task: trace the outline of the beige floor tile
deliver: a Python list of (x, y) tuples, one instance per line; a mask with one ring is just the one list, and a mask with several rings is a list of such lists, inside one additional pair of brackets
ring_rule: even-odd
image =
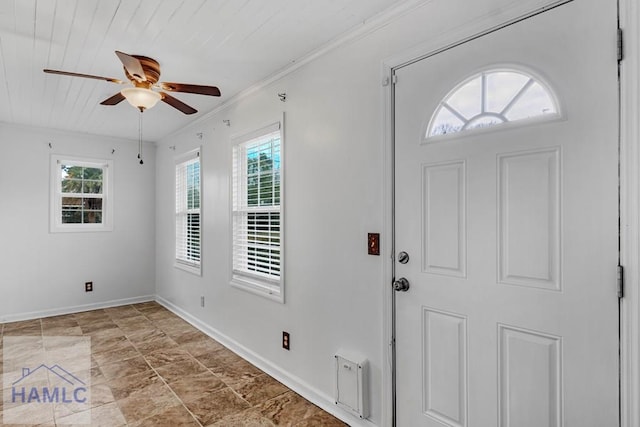
[(151, 417), (130, 425), (134, 427), (199, 427), (200, 425), (184, 406), (180, 405), (171, 407)]
[(136, 311), (135, 315), (123, 317), (119, 317), (111, 316), (113, 322), (120, 326), (120, 327), (125, 326), (135, 326), (139, 324), (148, 322), (148, 320), (143, 314)]
[(240, 396), (254, 406), (259, 405), (266, 401), (289, 391), (288, 388), (265, 373), (258, 376), (235, 383), (230, 385)]
[(157, 327), (162, 330), (169, 335), (172, 336), (190, 332), (199, 331), (194, 327), (182, 319), (177, 318), (175, 319), (164, 319), (158, 320), (154, 322)]
[(177, 333), (172, 336), (176, 343), (182, 344), (195, 341), (204, 340), (210, 340), (210, 337), (203, 333), (199, 331), (194, 329), (194, 330), (183, 332), (185, 333)]
[(324, 411), (319, 408), (317, 408), (312, 415), (304, 419), (294, 423), (292, 427), (348, 427), (348, 424), (341, 421), (330, 414)]
[(191, 358), (186, 360), (165, 365), (155, 369), (158, 374), (169, 384), (179, 381), (185, 377), (210, 372), (204, 366), (195, 359)]
[(177, 318), (177, 316), (169, 311), (165, 309), (166, 310), (159, 310), (149, 311), (144, 313), (145, 315), (149, 320), (156, 321), (164, 319), (169, 319), (171, 320)]
[(120, 330), (127, 336), (134, 336), (141, 333), (147, 333), (152, 332), (157, 330), (156, 326), (150, 321), (146, 320), (138, 323), (125, 324), (119, 325)]
[(91, 346), (92, 353), (99, 353), (113, 351), (119, 351), (133, 346), (131, 344), (125, 336), (121, 335), (118, 336), (102, 336), (92, 337)]
[(137, 393), (126, 398), (117, 401), (118, 406), (123, 414), (128, 424), (134, 424), (150, 417), (158, 415), (172, 407), (178, 406), (182, 406), (182, 404), (165, 384), (161, 383), (156, 383), (145, 388)]
[(79, 378), (90, 378), (91, 384), (95, 385), (103, 383), (107, 381), (103, 374), (98, 366), (93, 366), (88, 370), (81, 370), (76, 373)]
[(107, 381), (108, 384), (116, 401), (139, 395), (144, 395), (146, 388), (153, 387), (157, 384), (165, 385), (161, 378), (153, 371), (147, 371), (142, 373)]
[(312, 416), (316, 413), (317, 407), (304, 399), (296, 393), (289, 391), (265, 402), (258, 407), (262, 415), (268, 418), (278, 425), (292, 425)]
[(107, 321), (111, 320), (109, 316), (102, 310), (95, 310), (93, 311), (89, 311), (77, 313), (73, 315), (75, 319), (81, 327), (82, 326), (91, 323), (103, 321)]
[(242, 359), (230, 364), (216, 366), (209, 369), (223, 380), (227, 384), (233, 387), (244, 381), (251, 379), (263, 374), (263, 372), (245, 360)]
[(215, 351), (204, 353), (195, 357), (208, 368), (214, 368), (222, 366), (231, 364), (239, 361), (243, 359), (235, 353), (231, 351), (226, 348), (222, 347)]
[(66, 327), (75, 327), (79, 325), (76, 319), (71, 315), (65, 315), (63, 316), (59, 316), (44, 318), (41, 321), (43, 329), (49, 328)]
[(91, 406), (93, 407), (102, 406), (108, 403), (111, 403), (115, 401), (115, 397), (114, 397), (110, 387), (104, 383), (99, 384), (91, 384)]
[(168, 337), (162, 330), (157, 328), (154, 326), (151, 328), (147, 328), (147, 327), (134, 330), (127, 334), (127, 338), (134, 344), (143, 343), (152, 339), (159, 338)]
[(22, 339), (19, 337), (7, 336), (3, 336), (3, 353), (6, 358), (19, 358), (26, 357), (32, 354), (43, 351), (43, 338), (29, 337), (26, 339)]
[(30, 328), (35, 327), (41, 327), (41, 319), (33, 319), (35, 320), (30, 320), (6, 323), (4, 324), (3, 333), (18, 329)]
[(155, 312), (167, 312), (168, 310), (164, 307), (157, 303), (153, 302), (151, 303), (147, 303), (149, 304), (144, 303), (141, 305), (137, 305), (136, 308), (139, 311), (146, 314), (148, 313)]
[(43, 328), (43, 336), (83, 336), (83, 329), (79, 326), (57, 326), (55, 327), (49, 327)]
[(150, 309), (163, 308), (160, 304), (154, 301), (147, 301), (149, 302), (145, 302), (133, 304), (131, 305), (138, 310), (145, 310)]
[(86, 412), (76, 413), (57, 419), (58, 425), (73, 426), (87, 425), (86, 420), (90, 420), (90, 425), (93, 427), (115, 427), (126, 426), (126, 421), (122, 413), (115, 402), (94, 408)]
[(138, 316), (140, 315), (140, 312), (131, 306), (120, 306), (118, 307), (113, 307), (104, 309), (105, 313), (113, 320), (116, 321), (131, 317)]
[(205, 427), (274, 427), (275, 425), (272, 421), (265, 417), (258, 411), (254, 409), (248, 409), (248, 410), (227, 416)]
[(109, 329), (117, 329), (118, 327), (109, 317), (105, 320), (99, 320), (82, 324), (80, 326), (82, 330), (84, 335), (89, 335), (95, 332), (102, 331)]
[(190, 353), (180, 348), (171, 348), (167, 349), (162, 349), (143, 355), (147, 361), (153, 368), (157, 368), (168, 364), (182, 361), (191, 359), (193, 358)]
[(228, 388), (194, 401), (185, 402), (185, 405), (189, 410), (203, 426), (207, 426), (216, 422), (226, 417), (234, 415), (244, 411), (250, 407), (248, 403), (239, 397)]
[(132, 358), (104, 365), (100, 365), (100, 369), (107, 380), (111, 380), (116, 378), (125, 377), (146, 372), (151, 370), (151, 368), (143, 357), (139, 355), (139, 357)]
[(135, 347), (143, 354), (149, 354), (159, 350), (166, 349), (177, 348), (178, 344), (173, 340), (167, 336), (163, 332), (162, 334), (146, 340), (141, 342), (134, 343)]
[(217, 376), (209, 372), (187, 376), (168, 384), (173, 391), (183, 402), (194, 401), (212, 394), (227, 387)]
[(114, 328), (116, 329), (108, 329), (95, 331), (90, 334), (91, 338), (94, 339), (99, 339), (119, 337), (124, 337), (125, 333), (119, 328)]
[(44, 405), (36, 404), (36, 406), (27, 404), (25, 405), (18, 405), (9, 407), (8, 405), (3, 406), (2, 421), (6, 424), (14, 424), (18, 423), (31, 424), (53, 424), (54, 422), (53, 405), (48, 404)]
[(202, 339), (196, 341), (192, 341), (181, 344), (181, 348), (182, 348), (190, 352), (192, 355), (197, 356), (205, 355), (219, 350), (224, 349), (224, 346), (216, 341), (210, 338)]
[(128, 344), (119, 349), (105, 352), (98, 353), (94, 353), (92, 356), (99, 366), (103, 366), (109, 364), (141, 356), (140, 354), (134, 346), (130, 344)]
[(19, 328), (5, 328), (3, 333), (3, 337), (14, 336), (42, 336), (42, 327), (38, 324), (34, 324), (30, 326), (26, 326)]

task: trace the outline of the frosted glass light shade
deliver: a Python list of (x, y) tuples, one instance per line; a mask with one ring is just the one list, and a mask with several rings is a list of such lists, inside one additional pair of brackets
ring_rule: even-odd
[(136, 87), (126, 88), (121, 90), (121, 93), (131, 105), (141, 110), (149, 109), (156, 105), (156, 104), (161, 98), (160, 94), (149, 89), (142, 88)]

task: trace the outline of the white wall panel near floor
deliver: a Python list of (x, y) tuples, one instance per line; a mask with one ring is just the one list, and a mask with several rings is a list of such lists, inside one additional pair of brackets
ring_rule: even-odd
[[(139, 165), (137, 159), (137, 142), (39, 129), (18, 127), (0, 124), (0, 242), (0, 322), (47, 315), (143, 300), (154, 294), (155, 196), (154, 187), (155, 147), (149, 146), (145, 154), (145, 165)], [(113, 160), (114, 168), (114, 225), (112, 232), (49, 233), (50, 155), (55, 154)], [(93, 293), (85, 293), (84, 284), (92, 280), (94, 287)]]

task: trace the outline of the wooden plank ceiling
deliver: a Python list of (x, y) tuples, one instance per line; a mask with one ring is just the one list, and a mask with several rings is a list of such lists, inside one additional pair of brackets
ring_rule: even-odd
[(180, 93), (173, 96), (199, 110), (196, 115), (187, 116), (163, 103), (144, 113), (144, 140), (154, 141), (172, 133), (215, 108), (244, 89), (275, 73), (394, 5), (398, 0), (79, 0), (0, 0), (0, 122), (135, 139), (138, 135), (138, 112), (125, 101), (113, 107), (98, 104), (123, 88), (119, 85), (97, 80), (46, 74), (41, 69), (48, 68), (125, 79), (121, 63), (115, 55), (115, 50), (154, 58), (160, 63), (163, 81), (219, 86), (223, 94), (220, 98)]

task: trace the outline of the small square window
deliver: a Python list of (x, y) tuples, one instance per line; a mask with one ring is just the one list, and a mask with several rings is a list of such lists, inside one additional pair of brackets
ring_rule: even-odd
[(112, 231), (113, 227), (112, 184), (111, 173), (114, 163), (110, 160), (101, 160), (80, 158), (67, 156), (53, 155), (51, 159), (51, 201), (50, 232)]

